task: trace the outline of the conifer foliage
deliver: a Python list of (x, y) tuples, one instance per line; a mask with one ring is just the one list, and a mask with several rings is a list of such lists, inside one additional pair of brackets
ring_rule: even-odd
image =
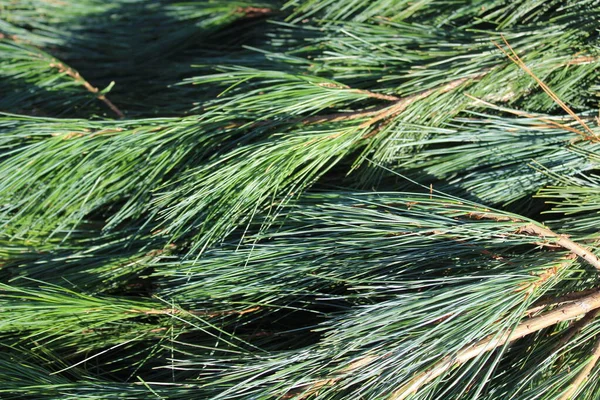
[(0, 399), (544, 399), (600, 399), (600, 119), (600, 2), (593, 0), (202, 0), (198, 1), (142, 0), (0, 0)]

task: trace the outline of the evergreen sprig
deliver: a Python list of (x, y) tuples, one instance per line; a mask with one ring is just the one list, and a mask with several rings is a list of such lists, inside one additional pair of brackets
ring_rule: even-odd
[(14, 399), (490, 399), (595, 399), (599, 396), (600, 322), (599, 249), (600, 165), (598, 17), (600, 5), (596, 0), (440, 1), (375, 0), (195, 1), (0, 1), (0, 398)]

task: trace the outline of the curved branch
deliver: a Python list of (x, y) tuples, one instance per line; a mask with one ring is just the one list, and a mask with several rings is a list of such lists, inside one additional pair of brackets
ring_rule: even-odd
[(513, 330), (500, 335), (491, 335), (474, 344), (465, 347), (454, 356), (445, 358), (426, 371), (415, 376), (400, 388), (393, 392), (389, 399), (401, 400), (418, 391), (422, 387), (454, 367), (465, 363), (485, 353), (551, 326), (561, 322), (569, 320), (588, 313), (593, 310), (600, 308), (600, 290), (573, 303), (567, 304), (535, 317), (529, 318), (522, 322)]
[(600, 287), (597, 287), (569, 293), (558, 297), (545, 296), (534, 302), (531, 308), (526, 311), (526, 315), (530, 316), (533, 314), (543, 310), (544, 308), (557, 306), (566, 303), (570, 303), (574, 301), (578, 300), (600, 290)]
[(566, 235), (560, 235), (548, 229), (532, 224), (528, 224), (520, 229), (519, 232), (535, 235), (544, 238), (554, 238), (559, 239), (554, 243), (570, 251), (583, 259), (600, 271), (600, 260), (594, 253), (569, 239)]
[(575, 379), (566, 392), (561, 396), (559, 400), (567, 400), (572, 399), (581, 386), (586, 382), (588, 378), (590, 373), (597, 363), (600, 356), (600, 339), (596, 341), (591, 357), (587, 362), (585, 366), (577, 375)]
[(71, 68), (66, 66), (59, 62), (54, 62), (49, 64), (50, 67), (58, 69), (60, 72), (65, 74), (81, 84), (91, 93), (95, 94), (97, 99), (103, 102), (120, 118), (125, 118), (125, 116), (121, 110), (116, 106), (103, 94), (99, 93), (99, 89), (93, 86), (86, 80), (76, 71)]

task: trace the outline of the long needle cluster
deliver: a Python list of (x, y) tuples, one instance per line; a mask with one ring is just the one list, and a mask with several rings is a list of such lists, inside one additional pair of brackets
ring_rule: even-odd
[(600, 398), (600, 282), (600, 183), (598, 2), (593, 0), (441, 1), (385, 0), (218, 0), (190, 2), (136, 0), (0, 1), (0, 399), (235, 399), (556, 400)]

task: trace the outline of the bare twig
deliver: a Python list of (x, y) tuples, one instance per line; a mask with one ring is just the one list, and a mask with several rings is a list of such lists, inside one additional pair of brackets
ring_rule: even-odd
[(273, 13), (273, 9), (265, 7), (255, 7), (250, 6), (246, 7), (238, 7), (237, 12), (244, 15), (245, 17), (250, 18), (254, 18), (263, 17)]
[(574, 398), (574, 396), (580, 388), (587, 380), (592, 370), (597, 363), (600, 356), (600, 339), (598, 339), (595, 344), (590, 358), (587, 362), (585, 366), (577, 375), (575, 379), (571, 384), (568, 389), (560, 398), (560, 400), (568, 400)]
[(302, 395), (301, 399), (307, 398), (315, 394), (321, 387), (332, 385), (339, 381), (346, 374), (351, 373), (360, 368), (363, 367), (380, 358), (379, 356), (371, 355), (366, 355), (352, 362), (339, 371), (340, 377), (335, 377), (323, 379), (317, 381), (307, 385), (305, 387), (289, 392), (281, 397), (284, 399), (290, 399), (300, 394)]
[(426, 371), (415, 376), (400, 388), (393, 392), (391, 399), (401, 400), (418, 391), (422, 387), (454, 367), (465, 363), (485, 353), (511, 342), (561, 322), (575, 318), (600, 308), (600, 291), (597, 291), (573, 303), (564, 305), (535, 317), (529, 318), (520, 323), (514, 330), (498, 335), (491, 335), (470, 346), (465, 347), (454, 356), (445, 358)]
[(571, 302), (576, 301), (593, 293), (600, 290), (600, 287), (598, 287), (570, 293), (557, 297), (553, 297), (549, 296), (541, 298), (534, 303), (531, 308), (526, 311), (526, 315), (531, 315), (542, 310), (547, 307), (553, 306), (557, 306), (562, 304)]
[(159, 309), (153, 309), (139, 310), (135, 309), (127, 310), (131, 313), (135, 313), (147, 315), (178, 315), (189, 314), (197, 316), (203, 316), (211, 318), (216, 317), (222, 316), (237, 315), (239, 316), (258, 311), (261, 309), (257, 306), (241, 310), (208, 311), (190, 310), (185, 310), (177, 308)]
[(370, 91), (361, 89), (353, 89), (354, 92), (367, 95), (368, 97), (375, 98), (381, 100), (393, 101), (397, 101), (401, 100), (401, 98), (391, 95), (387, 95)]
[(52, 68), (56, 68), (62, 73), (64, 73), (83, 85), (88, 91), (96, 95), (99, 100), (103, 102), (120, 118), (124, 118), (125, 116), (120, 109), (113, 104), (104, 94), (99, 93), (99, 89), (93, 86), (87, 81), (76, 71), (71, 68), (67, 67), (63, 64), (59, 62), (53, 62), (48, 65)]
[(560, 235), (546, 228), (541, 227), (534, 224), (529, 224), (519, 229), (519, 232), (535, 235), (542, 238), (553, 238), (557, 239), (554, 243), (570, 251), (583, 259), (595, 268), (600, 270), (600, 260), (594, 253), (569, 239), (566, 235)]
[(600, 313), (600, 309), (595, 309), (584, 315), (581, 319), (574, 323), (572, 325), (569, 329), (556, 345), (554, 349), (556, 351), (561, 348), (566, 344), (574, 337), (585, 327), (593, 321)]

